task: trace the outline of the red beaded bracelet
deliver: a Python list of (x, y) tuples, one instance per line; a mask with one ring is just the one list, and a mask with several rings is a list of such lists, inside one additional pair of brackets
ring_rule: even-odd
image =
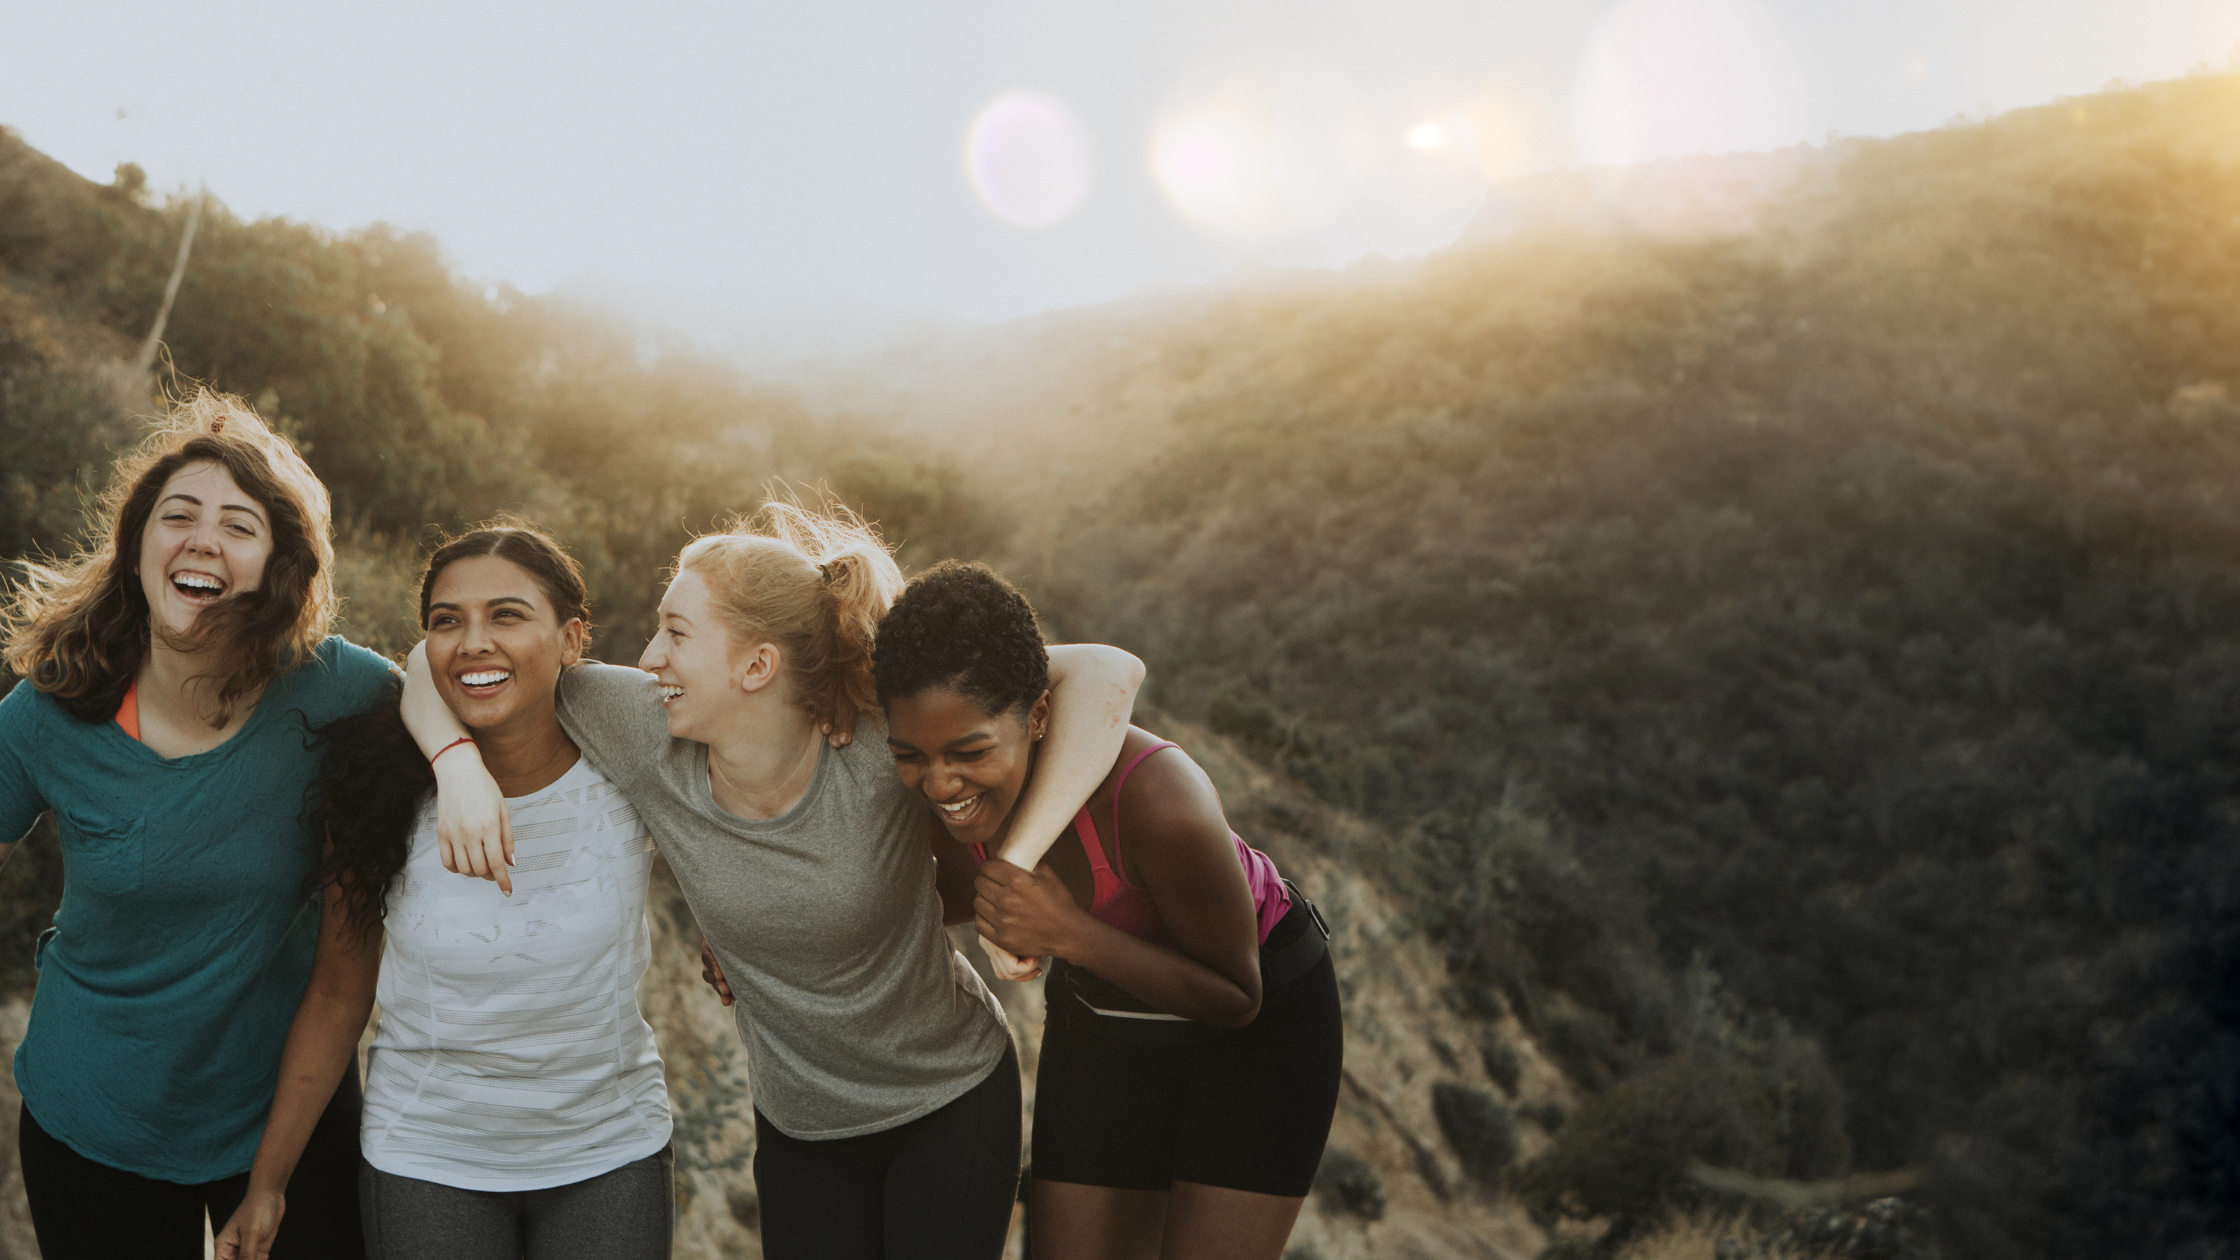
[(462, 736), (448, 744), (429, 757), (429, 763), (431, 767), (437, 759), (452, 749), (462, 744), (473, 744), (477, 742), (470, 736)]

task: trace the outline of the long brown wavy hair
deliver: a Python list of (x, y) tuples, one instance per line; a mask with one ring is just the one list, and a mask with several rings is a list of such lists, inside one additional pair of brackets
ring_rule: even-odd
[(308, 660), (328, 632), (337, 608), (332, 583), (331, 505), (327, 490), (288, 441), (272, 431), (237, 397), (203, 390), (175, 406), (149, 437), (117, 464), (103, 498), (94, 542), (72, 560), (53, 565), (25, 563), (26, 577), (7, 596), (5, 660), (9, 668), (84, 722), (101, 722), (113, 715), (151, 646), (151, 612), (137, 572), (141, 538), (163, 487), (180, 468), (199, 462), (215, 463), (266, 510), (275, 542), (259, 585), (201, 610), (190, 633), (161, 630), (170, 647), (203, 654), (206, 667), (196, 680), (214, 691), (211, 725), (223, 728), (241, 700), (256, 696), (275, 678)]

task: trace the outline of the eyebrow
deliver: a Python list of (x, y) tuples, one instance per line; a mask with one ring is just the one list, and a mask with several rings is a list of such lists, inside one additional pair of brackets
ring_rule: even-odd
[[(508, 595), (494, 597), (483, 602), (486, 606), (509, 605), (520, 605), (534, 611), (535, 606), (532, 600), (525, 597)], [(429, 606), (431, 612), (437, 609), (444, 609), (461, 612), (463, 605), (448, 601), (433, 601)]]
[[(246, 512), (256, 517), (262, 523), (265, 515), (253, 504), (221, 504), (220, 511), (233, 510)], [(158, 506), (175, 498), (199, 506), (203, 506), (203, 500), (183, 492), (174, 492), (160, 499)]]
[[(950, 742), (943, 746), (945, 751), (955, 751), (963, 749), (967, 745), (982, 740), (992, 740), (996, 737), (984, 730), (973, 732)], [(920, 751), (915, 745), (894, 738), (890, 735), (887, 740), (890, 748), (906, 749), (913, 752)]]

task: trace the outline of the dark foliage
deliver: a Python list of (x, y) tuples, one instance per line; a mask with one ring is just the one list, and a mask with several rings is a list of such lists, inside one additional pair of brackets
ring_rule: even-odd
[(1367, 1221), (1380, 1220), (1386, 1212), (1387, 1199), (1383, 1181), (1368, 1163), (1344, 1148), (1332, 1146), (1326, 1149), (1314, 1178), (1313, 1189), (1318, 1202), (1325, 1212), (1348, 1215)]
[(1490, 1191), (1497, 1186), (1500, 1177), (1516, 1159), (1520, 1150), (1513, 1110), (1484, 1092), (1450, 1082), (1437, 1082), (1432, 1089), (1433, 1114), (1440, 1131), (1470, 1177), (1482, 1189)]
[(1556, 1137), (1554, 1146), (1518, 1170), (1517, 1187), (1539, 1210), (1582, 1218), (1617, 1217), (1622, 1228), (1645, 1220), (1687, 1194), (1686, 1171), (1693, 1161), (1763, 1176), (1777, 1175), (1787, 1162), (1777, 1134), (1774, 1102), (1759, 1079), (1732, 1065), (1675, 1057), (1620, 1083), (1589, 1101)]
[(1481, 1050), (1481, 1058), (1487, 1076), (1513, 1097), (1517, 1093), (1521, 1072), (1521, 1061), (1516, 1049), (1506, 1043), (1484, 1046)]
[(1546, 1133), (1553, 1135), (1559, 1132), (1565, 1125), (1568, 1115), (1561, 1105), (1550, 1099), (1519, 1105), (1517, 1112), (1519, 1117), (1539, 1125)]
[[(1411, 828), (1424, 914), (1463, 976), (1496, 982), (1571, 1069), (1591, 1081), (1667, 1062), (1675, 1037), (1675, 976), (1699, 951), (1750, 1007), (1777, 1011), (1825, 1051), (1848, 1138), (1863, 1166), (1933, 1166), (1940, 1226), (1955, 1249), (1981, 1256), (2207, 1255), (2235, 1237), (2233, 915), (2240, 898), (2240, 516), (2240, 78), (2205, 76), (2025, 111), (1980, 126), (1830, 147), (1746, 235), (1684, 240), (1546, 225), (1376, 277), (1303, 278), (1169, 321), (1133, 361), (1168, 372), (1171, 440), (1028, 552), (1045, 616), (1144, 655), (1158, 702), (1217, 725), (1331, 799)], [(1610, 1021), (1596, 1028), (1538, 1016), (1546, 991), (1566, 992)], [(1637, 1203), (1656, 1177), (1612, 1173), (1597, 1201)], [(1521, 818), (1546, 824), (1537, 847), (1517, 841)]]

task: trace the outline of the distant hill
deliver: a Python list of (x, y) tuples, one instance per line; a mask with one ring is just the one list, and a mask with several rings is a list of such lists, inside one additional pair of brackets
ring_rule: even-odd
[[(936, 371), (899, 412), (974, 447), (973, 469), (1041, 522), (1005, 554), (1065, 635), (1111, 639), (1145, 655), (1160, 702), (1214, 723), (1321, 792), (1413, 838), (1390, 856), (1457, 971), (1530, 1006), (1539, 986), (1562, 988), (1605, 1015), (1635, 1074), (1671, 1054), (1672, 981), (1694, 960), (1825, 1049), (1847, 1098), (1844, 1129), (1858, 1167), (1929, 1166), (1948, 1244), (1978, 1256), (2210, 1255), (2240, 1237), (2240, 934), (2234, 821), (2240, 797), (2240, 80), (2227, 74), (2108, 92), (1940, 131), (1775, 155), (1566, 176), (1497, 194), (1481, 233), (1439, 256), (1070, 313), (1013, 327)], [(1645, 925), (1657, 969), (1622, 950), (1577, 949), (1564, 969), (1495, 948), (1496, 890), (1473, 891), (1473, 856), (1526, 816), (1597, 877), (1609, 905), (1583, 931), (1612, 939)]]
[[(245, 393), (302, 435), (346, 512), (356, 633), (394, 647), (418, 531), (512, 505), (556, 526), (590, 562), (613, 656), (633, 649), (657, 573), (685, 531), (752, 503), (765, 477), (822, 478), (886, 523), (913, 564), (951, 553), (993, 557), (1029, 589), (1057, 636), (1120, 642), (1150, 661), (1154, 702), (1239, 749), (1226, 791), (1247, 834), (1276, 837), (1349, 914), (1357, 1079), (1301, 1254), (1493, 1254), (1618, 1252), (1678, 1208), (1731, 1209), (1733, 1185), (1784, 1186), (1767, 1201), (1811, 1202), (1844, 1173), (1909, 1171), (1946, 1257), (2219, 1257), (2240, 1240), (2240, 773), (2240, 78), (2208, 76), (2091, 96), (1936, 132), (1748, 158), (1567, 175), (1499, 191), (1472, 237), (1429, 259), (1254, 279), (920, 340), (781, 390), (558, 301), (463, 287), (426, 238), (209, 217), (172, 324), (179, 371)], [(146, 396), (115, 364), (144, 331), (185, 210), (152, 204), (128, 173), (97, 187), (0, 135), (0, 554), (66, 546), (77, 508)], [(16, 867), (0, 937), (33, 932), (54, 871)]]

